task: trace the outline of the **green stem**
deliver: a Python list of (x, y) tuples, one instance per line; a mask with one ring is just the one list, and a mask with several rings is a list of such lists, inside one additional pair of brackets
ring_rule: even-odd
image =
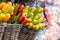
[(0, 0), (1, 3), (3, 1), (1, 0)]
[(34, 20), (36, 15), (37, 15), (39, 8), (35, 8), (37, 9), (34, 11), (34, 14), (32, 18), (32, 22)]

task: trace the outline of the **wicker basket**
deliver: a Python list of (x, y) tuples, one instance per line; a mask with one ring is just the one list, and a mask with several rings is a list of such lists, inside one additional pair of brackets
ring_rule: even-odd
[(22, 27), (22, 30), (21, 28), (18, 40), (34, 40), (37, 33), (37, 31), (28, 29), (29, 28)]
[(18, 36), (21, 28), (22, 28), (22, 24), (7, 24), (7, 27), (5, 27), (5, 31), (3, 37), (3, 39), (1, 40), (18, 40)]
[(0, 40), (2, 40), (3, 35), (5, 26), (1, 24), (0, 25)]

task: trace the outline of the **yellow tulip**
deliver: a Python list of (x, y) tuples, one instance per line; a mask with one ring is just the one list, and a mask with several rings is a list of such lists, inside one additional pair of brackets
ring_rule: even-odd
[(4, 14), (2, 12), (0, 15), (0, 22), (3, 21)]
[(32, 8), (31, 12), (33, 13), (36, 9), (37, 8)]
[(14, 7), (12, 5), (11, 7), (12, 13), (14, 11)]
[(43, 12), (43, 8), (39, 8), (38, 13), (39, 13)]
[(33, 13), (31, 12), (29, 17), (32, 18), (33, 17)]
[(45, 23), (40, 23), (40, 28), (44, 28), (45, 27)]
[(39, 30), (39, 26), (37, 25), (33, 25), (33, 29), (35, 30)]
[(37, 20), (39, 20), (42, 14), (37, 13), (36, 17), (34, 18)]
[(29, 26), (33, 26), (33, 23), (29, 23)]
[(12, 3), (11, 2), (7, 2), (8, 5), (12, 6)]
[(26, 12), (22, 13), (25, 15), (23, 16), (27, 16), (27, 13)]

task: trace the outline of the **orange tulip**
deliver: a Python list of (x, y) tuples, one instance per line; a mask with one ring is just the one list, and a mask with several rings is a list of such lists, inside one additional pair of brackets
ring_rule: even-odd
[(4, 17), (4, 21), (7, 22), (9, 20), (10, 16), (10, 14), (5, 14)]
[(8, 13), (11, 9), (11, 6), (7, 4), (2, 8), (2, 12), (4, 12), (8, 11)]
[(0, 9), (2, 9), (2, 7), (3, 7), (7, 4), (5, 2), (1, 2), (0, 5)]

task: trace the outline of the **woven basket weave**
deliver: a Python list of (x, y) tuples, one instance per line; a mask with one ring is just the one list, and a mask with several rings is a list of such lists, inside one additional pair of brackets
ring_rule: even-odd
[(3, 39), (1, 40), (18, 40), (18, 36), (21, 28), (22, 28), (22, 24), (7, 24), (7, 27), (5, 27), (5, 31), (3, 37)]
[(0, 40), (2, 40), (3, 35), (5, 26), (1, 24), (0, 25)]
[(22, 27), (22, 30), (21, 28), (18, 40), (34, 40), (37, 33), (37, 31), (28, 29), (29, 28)]

